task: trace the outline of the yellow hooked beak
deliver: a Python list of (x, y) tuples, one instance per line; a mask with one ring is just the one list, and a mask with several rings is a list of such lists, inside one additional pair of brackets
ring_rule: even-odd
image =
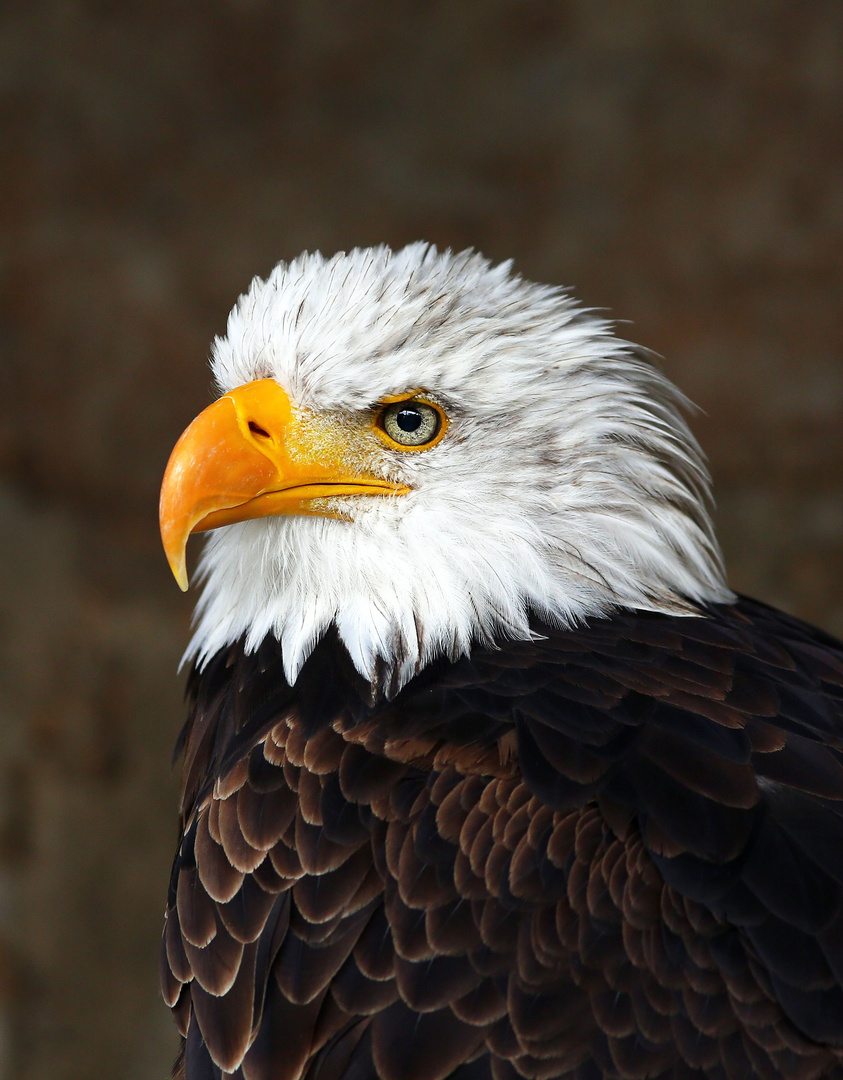
[(189, 535), (248, 519), (283, 514), (295, 514), (343, 517), (334, 504), (323, 501), (336, 496), (407, 494), (409, 488), (358, 471), (348, 464), (347, 432), (314, 421), (313, 414), (295, 411), (288, 396), (273, 379), (264, 379), (241, 386), (223, 396), (198, 415), (178, 440), (167, 464), (161, 490), (159, 512), (162, 541), (170, 567), (182, 591), (189, 587), (184, 553)]

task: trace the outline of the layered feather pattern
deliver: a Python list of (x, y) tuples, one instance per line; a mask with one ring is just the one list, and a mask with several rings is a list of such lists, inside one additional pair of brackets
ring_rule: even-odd
[(391, 700), (372, 691), (333, 630), (318, 641), (293, 686), (283, 676), (278, 643), (269, 637), (252, 653), (238, 642), (222, 650), (191, 678), (191, 715), (184, 732), (183, 834), (173, 870), (162, 956), (162, 986), (186, 1039), (180, 1075), (189, 1080), (511, 1080), (672, 1078), (676, 1080), (812, 1080), (843, 1077), (843, 651), (832, 639), (758, 603), (742, 600), (731, 606), (709, 606), (698, 618), (629, 611), (566, 631), (533, 622), (536, 640), (498, 643), (457, 660), (433, 661)]

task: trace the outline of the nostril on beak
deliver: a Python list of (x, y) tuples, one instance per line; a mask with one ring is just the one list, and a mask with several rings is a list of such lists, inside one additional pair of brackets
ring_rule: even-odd
[(255, 422), (253, 421), (249, 421), (248, 426), (249, 430), (254, 434), (261, 437), (270, 438), (269, 433)]

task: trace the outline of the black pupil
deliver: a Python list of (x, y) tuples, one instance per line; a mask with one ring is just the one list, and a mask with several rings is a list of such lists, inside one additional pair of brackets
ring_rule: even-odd
[(409, 433), (416, 432), (422, 423), (422, 417), (419, 410), (411, 408), (404, 408), (397, 413), (396, 422), (399, 428), (403, 431)]

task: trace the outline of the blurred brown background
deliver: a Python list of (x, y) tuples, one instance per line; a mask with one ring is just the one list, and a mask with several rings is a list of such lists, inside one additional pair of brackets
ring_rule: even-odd
[(180, 596), (157, 545), (156, 490), (169, 450), (183, 427), (209, 399), (207, 347), (249, 279), (305, 248), (335, 249), (420, 238), (509, 258), (530, 278), (571, 285), (585, 301), (633, 322), (622, 331), (665, 356), (667, 372), (707, 411), (694, 422), (715, 472), (719, 525), (734, 585), (843, 634), (843, 358), (843, 7), (838, 0), (713, 2), (706, 0), (292, 0), (167, 0), (4, 0), (0, 17), (0, 280), (2, 284), (0, 438), (0, 666), (0, 1080), (163, 1080), (176, 1045), (170, 1020), (157, 995), (157, 942), (174, 830), (175, 796), (168, 755), (181, 720), (181, 676), (175, 674), (194, 598)]

